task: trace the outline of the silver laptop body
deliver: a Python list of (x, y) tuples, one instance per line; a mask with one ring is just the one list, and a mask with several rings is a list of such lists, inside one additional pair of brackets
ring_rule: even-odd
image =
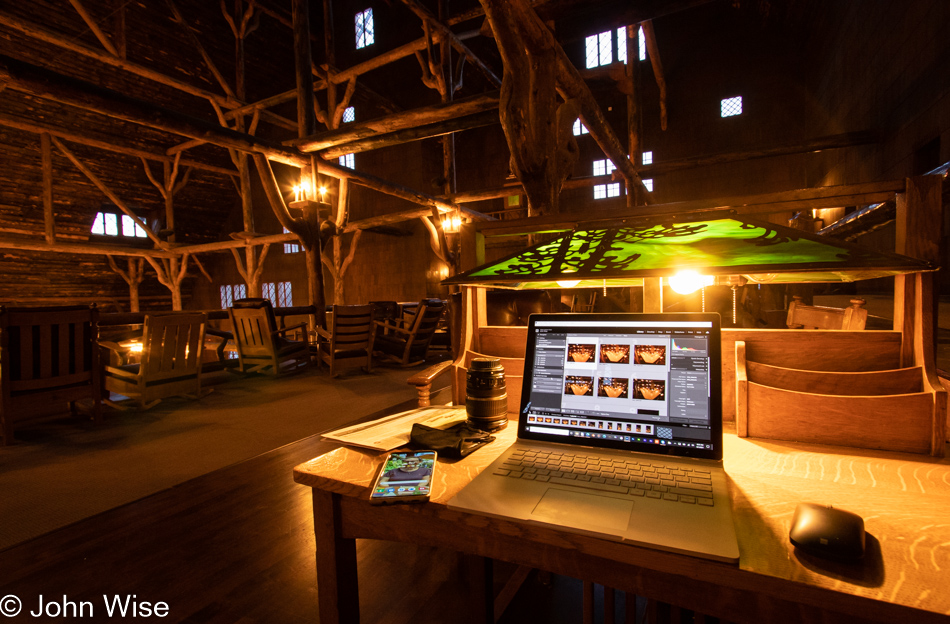
[(722, 456), (720, 320), (718, 314), (665, 314), (555, 314), (531, 315), (529, 322), (517, 441), (447, 503), (450, 508), (555, 527), (569, 531), (736, 564), (739, 555)]

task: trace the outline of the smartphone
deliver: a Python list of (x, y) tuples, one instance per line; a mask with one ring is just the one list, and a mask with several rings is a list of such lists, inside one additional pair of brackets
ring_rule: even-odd
[(382, 504), (424, 502), (428, 500), (435, 470), (437, 455), (435, 451), (409, 451), (407, 452), (392, 452), (387, 455), (374, 482), (370, 496), (370, 503)]

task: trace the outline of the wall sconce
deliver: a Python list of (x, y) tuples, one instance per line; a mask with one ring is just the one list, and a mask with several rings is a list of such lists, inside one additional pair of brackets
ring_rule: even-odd
[(443, 231), (448, 234), (453, 234), (459, 232), (462, 221), (461, 217), (457, 214), (445, 217), (441, 222), (442, 223)]

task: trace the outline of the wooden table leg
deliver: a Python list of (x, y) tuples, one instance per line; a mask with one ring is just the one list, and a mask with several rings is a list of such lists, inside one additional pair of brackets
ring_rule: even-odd
[(355, 539), (342, 538), (342, 520), (340, 508), (340, 495), (313, 488), (313, 499), (314, 527), (316, 546), (316, 560), (320, 624), (358, 624), (360, 619), (356, 551)]

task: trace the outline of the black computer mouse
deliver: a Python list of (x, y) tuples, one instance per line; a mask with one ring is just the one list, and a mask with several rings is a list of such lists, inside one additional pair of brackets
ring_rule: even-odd
[(856, 514), (830, 506), (811, 503), (800, 503), (796, 508), (792, 521), (789, 537), (792, 544), (810, 554), (821, 557), (840, 560), (855, 560), (863, 557), (865, 549), (865, 531), (863, 518)]

